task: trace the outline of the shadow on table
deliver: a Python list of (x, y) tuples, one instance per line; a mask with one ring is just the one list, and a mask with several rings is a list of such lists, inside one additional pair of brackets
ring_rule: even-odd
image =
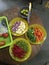
[(7, 64), (5, 63), (0, 61), (0, 65), (9, 65), (11, 64)]

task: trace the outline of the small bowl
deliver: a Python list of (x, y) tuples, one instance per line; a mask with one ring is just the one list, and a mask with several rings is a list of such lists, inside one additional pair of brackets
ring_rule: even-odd
[[(23, 38), (18, 38), (14, 40), (13, 43), (13, 45), (12, 43), (9, 49), (10, 57), (11, 55), (12, 59), (16, 60), (14, 61), (22, 62), (26, 60), (30, 57), (31, 53), (31, 49), (32, 51), (31, 46), (27, 40)], [(23, 48), (23, 49), (27, 51), (27, 52), (23, 58), (18, 58), (17, 56), (15, 57), (12, 51), (15, 44)], [(26, 42), (22, 44), (23, 43), (20, 43), (20, 41)], [(21, 53), (22, 52), (18, 53), (21, 54)], [(18, 42), (19, 42), (19, 43), (18, 44)], [(26, 45), (26, 46), (25, 47), (25, 45)]]
[[(44, 27), (38, 24), (32, 24), (34, 25), (30, 25), (29, 29), (31, 29), (32, 27), (33, 31), (34, 32), (32, 32), (35, 37), (34, 39), (33, 37), (34, 41), (31, 41), (27, 35), (27, 31), (25, 34), (26, 39), (32, 44), (42, 44), (46, 39), (47, 35), (46, 31)], [(41, 30), (43, 35), (42, 39), (38, 40), (37, 41), (37, 36), (35, 36), (35, 34), (33, 33), (35, 33), (34, 29), (35, 27), (39, 27), (37, 28)], [(39, 35), (39, 31), (37, 34)], [(38, 39), (39, 39), (39, 38), (38, 37)]]
[[(24, 7), (20, 9), (19, 16), (20, 16), (25, 19), (27, 20), (29, 8), (28, 7)], [(23, 13), (22, 14), (23, 11), (25, 12)], [(25, 11), (26, 10), (26, 13)], [(32, 10), (31, 11), (32, 13)], [(31, 16), (31, 13), (30, 14)], [(26, 15), (25, 16), (25, 14), (26, 14)]]
[[(23, 35), (28, 30), (28, 24), (27, 21), (25, 19), (18, 17), (13, 19), (12, 21), (10, 22), (9, 26), (10, 26), (11, 31), (12, 35), (14, 35), (14, 36), (20, 36)], [(14, 27), (14, 30), (11, 28)], [(19, 24), (17, 24), (18, 22)], [(18, 25), (17, 27), (16, 25)], [(16, 25), (15, 25), (16, 22)], [(21, 26), (20, 26), (21, 25)], [(19, 31), (20, 30), (20, 31)]]
[(19, 15), (23, 18), (27, 19), (28, 15), (28, 11), (29, 11), (28, 7), (24, 7), (20, 10), (20, 14)]

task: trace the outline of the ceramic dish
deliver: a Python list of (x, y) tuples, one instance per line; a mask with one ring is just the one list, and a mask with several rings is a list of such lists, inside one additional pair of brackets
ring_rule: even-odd
[(38, 24), (35, 24), (31, 25), (25, 35), (28, 41), (32, 44), (42, 44), (45, 40), (47, 36), (47, 35), (46, 31), (44, 27)]
[(31, 45), (30, 44), (26, 39), (22, 38), (18, 38), (14, 40), (13, 43), (13, 45), (12, 43), (9, 49), (10, 57), (11, 55), (12, 59), (16, 60), (14, 61), (22, 62), (26, 60), (30, 57), (31, 53)]

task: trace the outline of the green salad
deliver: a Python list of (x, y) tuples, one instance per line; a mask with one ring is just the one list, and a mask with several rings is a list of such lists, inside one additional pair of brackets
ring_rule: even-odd
[(37, 41), (36, 40), (36, 37), (35, 37), (33, 28), (31, 28), (27, 31), (27, 35), (29, 39), (33, 42)]

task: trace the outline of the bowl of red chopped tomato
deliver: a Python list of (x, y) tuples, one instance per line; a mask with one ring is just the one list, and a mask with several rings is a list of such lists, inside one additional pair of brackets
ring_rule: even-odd
[(25, 35), (26, 39), (32, 44), (42, 44), (46, 39), (47, 35), (46, 31), (44, 27), (38, 24), (33, 24), (32, 26), (31, 24), (28, 30)]
[(13, 45), (12, 43), (9, 49), (10, 57), (11, 55), (12, 59), (16, 60), (14, 61), (22, 62), (26, 60), (30, 57), (31, 53), (31, 45), (30, 44), (26, 39), (22, 38), (17, 38), (17, 39), (13, 41)]

